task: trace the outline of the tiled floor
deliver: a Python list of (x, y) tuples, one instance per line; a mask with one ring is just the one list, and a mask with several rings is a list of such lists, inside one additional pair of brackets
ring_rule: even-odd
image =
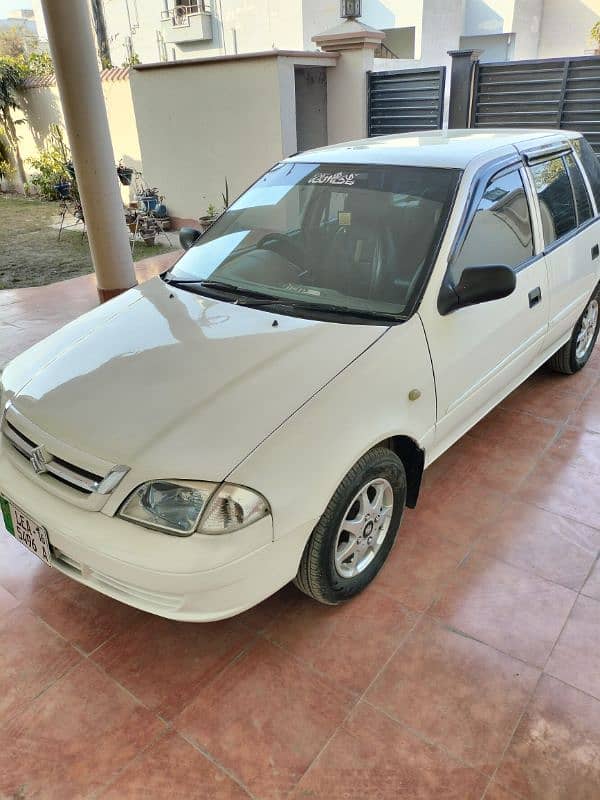
[[(1, 800), (100, 798), (114, 800), (259, 800), (471, 800), (598, 800), (600, 796), (600, 386), (600, 350), (581, 374), (568, 378), (541, 370), (428, 470), (419, 508), (406, 514), (395, 548), (375, 584), (351, 603), (339, 608), (319, 606), (289, 587), (237, 619), (209, 625), (180, 624), (142, 614), (78, 585), (45, 567), (12, 540), (0, 539), (0, 796)], [(53, 287), (0, 293), (0, 362), (95, 303), (93, 282), (86, 278)], [(142, 265), (142, 276), (160, 270), (165, 264)]]

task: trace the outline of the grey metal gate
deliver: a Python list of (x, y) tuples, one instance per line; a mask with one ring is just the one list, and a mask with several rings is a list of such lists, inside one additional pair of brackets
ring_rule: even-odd
[(531, 127), (571, 129), (582, 132), (589, 140), (597, 155), (600, 155), (600, 57), (596, 56), (564, 59), (549, 59), (500, 63), (478, 64), (475, 72), (473, 107), (470, 126), (479, 128), (494, 127)]
[(437, 129), (442, 127), (445, 77), (445, 66), (431, 68), (374, 72), (368, 73), (368, 136), (376, 136), (386, 134)]

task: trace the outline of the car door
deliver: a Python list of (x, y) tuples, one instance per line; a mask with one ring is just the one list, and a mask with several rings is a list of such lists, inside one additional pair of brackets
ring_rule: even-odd
[(544, 242), (544, 248), (550, 287), (550, 306), (548, 347), (557, 349), (570, 335), (589, 298), (596, 283), (600, 252), (598, 224), (594, 221), (595, 211), (578, 162), (568, 144), (567, 149), (550, 157), (528, 158), (528, 168), (537, 194)]
[(421, 306), (420, 313), (427, 335), (436, 382), (437, 402), (436, 442), (430, 458), (435, 458), (520, 382), (532, 369), (547, 333), (549, 301), (547, 272), (543, 256), (539, 251), (532, 221), (531, 204), (534, 200), (520, 160), (494, 173), (493, 168), (474, 182), (471, 192), (471, 209), (466, 215), (451, 252), (445, 280), (456, 287), (465, 268), (496, 264), (508, 265), (514, 270), (516, 287), (510, 295), (500, 299), (456, 309), (442, 314), (430, 291)]

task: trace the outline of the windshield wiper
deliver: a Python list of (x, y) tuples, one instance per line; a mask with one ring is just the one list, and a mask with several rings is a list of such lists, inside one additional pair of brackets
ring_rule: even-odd
[(173, 278), (166, 282), (173, 286), (188, 285), (196, 287), (194, 291), (202, 292), (205, 288), (210, 290), (223, 291), (236, 295), (234, 303), (246, 307), (258, 307), (287, 308), (297, 311), (303, 310), (348, 316), (367, 319), (397, 322), (402, 316), (387, 312), (364, 309), (359, 309), (331, 304), (317, 303), (312, 303), (291, 298), (281, 298), (263, 292), (239, 287), (233, 284), (207, 279), (200, 279), (190, 280)]
[(367, 319), (378, 319), (396, 322), (403, 317), (392, 313), (376, 311), (365, 309), (357, 309), (349, 307), (330, 304), (316, 303), (309, 303), (293, 299), (279, 298), (270, 299), (260, 298), (255, 300), (251, 298), (246, 302), (242, 298), (238, 304), (253, 307), (263, 307), (267, 306), (274, 307), (290, 308), (294, 310), (304, 310), (349, 316)]
[(248, 298), (252, 298), (263, 299), (267, 302), (272, 302), (279, 299), (271, 295), (254, 290), (244, 288), (225, 282), (217, 281), (209, 279), (191, 279), (193, 280), (171, 278), (164, 280), (170, 285), (177, 286), (190, 285), (198, 287), (198, 289), (205, 289), (228, 292), (232, 294), (239, 295), (241, 300)]

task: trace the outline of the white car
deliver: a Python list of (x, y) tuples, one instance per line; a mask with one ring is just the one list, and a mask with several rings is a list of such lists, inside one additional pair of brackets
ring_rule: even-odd
[(300, 589), (323, 603), (338, 603), (356, 594), (375, 577), (392, 548), (405, 506), (416, 505), (423, 470), (544, 362), (567, 374), (585, 366), (598, 334), (600, 166), (589, 144), (577, 133), (547, 130), (439, 131), (369, 139), (302, 153), (277, 164), (240, 197), (204, 235), (187, 228), (180, 236), (187, 251), (169, 272), (133, 289), (76, 320), (15, 359), (3, 372), (1, 391), (0, 495), (5, 529), (54, 568), (118, 600), (172, 619), (206, 621), (232, 616), (256, 604), (293, 579)]

